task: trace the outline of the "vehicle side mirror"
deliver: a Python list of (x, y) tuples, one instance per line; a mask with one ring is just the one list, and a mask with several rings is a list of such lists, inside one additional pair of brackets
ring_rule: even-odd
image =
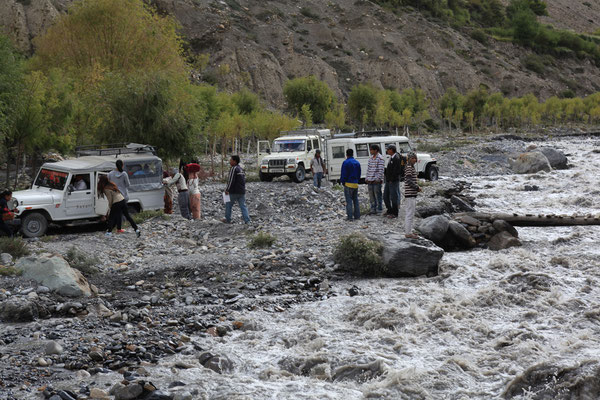
[(70, 184), (67, 188), (67, 191), (69, 195), (74, 191), (74, 187), (71, 185)]

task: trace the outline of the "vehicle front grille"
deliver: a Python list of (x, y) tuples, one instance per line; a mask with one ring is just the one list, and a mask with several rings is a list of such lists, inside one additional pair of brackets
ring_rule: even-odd
[(279, 159), (277, 160), (269, 160), (269, 167), (284, 167), (286, 162), (287, 161), (283, 159)]

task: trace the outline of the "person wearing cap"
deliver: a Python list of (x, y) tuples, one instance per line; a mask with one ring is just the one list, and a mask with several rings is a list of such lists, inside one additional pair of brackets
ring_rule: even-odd
[(405, 170), (404, 181), (405, 203), (405, 237), (415, 239), (419, 237), (412, 232), (416, 205), (416, 199), (417, 195), (421, 190), (417, 182), (417, 174), (414, 166), (417, 161), (417, 155), (412, 151), (407, 154), (407, 164)]
[(382, 185), (384, 178), (385, 160), (380, 152), (380, 147), (373, 143), (370, 147), (371, 156), (368, 161), (367, 172), (365, 181), (368, 185), (369, 198), (370, 202), (370, 214), (375, 214), (382, 213), (383, 209), (382, 189)]
[(313, 177), (313, 183), (314, 187), (320, 189), (323, 176), (325, 168), (324, 162), (321, 156), (321, 152), (318, 148), (315, 152), (315, 157), (311, 161), (310, 167)]
[(403, 180), (404, 168), (406, 160), (396, 152), (396, 146), (392, 144), (386, 146), (386, 151), (390, 158), (384, 172), (385, 178), (384, 195), (383, 193), (384, 200), (387, 210), (385, 215), (389, 218), (397, 218), (401, 199), (400, 188), (400, 182)]
[(360, 209), (358, 195), (358, 185), (361, 175), (361, 167), (359, 162), (353, 158), (353, 149), (346, 149), (346, 160), (342, 163), (340, 181), (344, 188), (344, 193), (346, 201), (347, 221), (360, 220)]
[(178, 191), (178, 203), (181, 215), (188, 220), (192, 219), (189, 209), (189, 194), (187, 184), (185, 179), (183, 175), (176, 168), (172, 168), (170, 172), (170, 178), (163, 179), (163, 184), (169, 187), (175, 185)]

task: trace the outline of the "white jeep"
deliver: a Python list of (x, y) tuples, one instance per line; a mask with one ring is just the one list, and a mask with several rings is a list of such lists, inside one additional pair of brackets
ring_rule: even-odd
[(130, 182), (128, 208), (133, 212), (163, 208), (162, 161), (155, 154), (154, 147), (131, 144), (126, 147), (105, 149), (97, 148), (81, 148), (77, 150), (80, 157), (57, 162), (47, 162), (42, 165), (30, 189), (13, 192), (13, 204), (16, 208), (15, 215), (20, 223), (22, 234), (26, 237), (37, 237), (45, 234), (50, 223), (62, 225), (75, 222), (98, 221), (108, 212), (108, 204), (106, 198), (98, 198), (96, 189), (98, 177), (114, 169), (116, 160), (121, 159), (124, 163), (124, 170), (128, 173)]
[(328, 137), (330, 133), (330, 129), (309, 129), (286, 132), (282, 132), (282, 135), (274, 140), (272, 145), (267, 141), (258, 141), (258, 157), (259, 177), (261, 181), (270, 182), (273, 178), (285, 175), (289, 176), (293, 181), (299, 183), (305, 180), (307, 171), (310, 171), (310, 162), (315, 156), (316, 150), (321, 150), (321, 156), (325, 159), (324, 139)]

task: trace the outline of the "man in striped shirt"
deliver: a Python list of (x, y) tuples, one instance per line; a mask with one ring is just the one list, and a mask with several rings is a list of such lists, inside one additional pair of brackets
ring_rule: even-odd
[(416, 205), (416, 198), (421, 189), (417, 183), (417, 174), (414, 166), (417, 161), (417, 155), (413, 152), (409, 152), (407, 158), (407, 164), (405, 168), (404, 182), (405, 198), (405, 237), (415, 239), (419, 237), (412, 232)]
[(378, 214), (383, 212), (383, 208), (382, 185), (384, 177), (385, 160), (381, 154), (380, 149), (378, 145), (372, 144), (370, 148), (371, 157), (369, 159), (367, 168), (366, 183), (368, 184), (368, 188), (370, 203), (370, 214)]

